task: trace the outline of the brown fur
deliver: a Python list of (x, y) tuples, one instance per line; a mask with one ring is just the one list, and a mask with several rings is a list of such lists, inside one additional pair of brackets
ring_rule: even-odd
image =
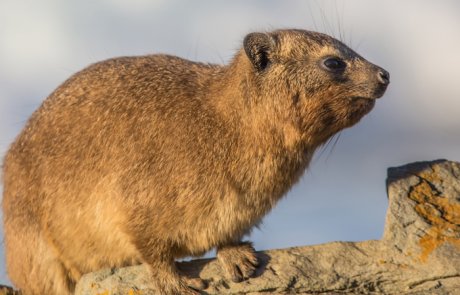
[[(294, 184), (306, 168), (316, 148), (337, 132), (358, 122), (374, 106), (374, 99), (383, 95), (386, 86), (378, 81), (377, 74), (381, 69), (371, 64), (338, 41), (326, 35), (300, 30), (285, 30), (268, 33), (252, 33), (245, 38), (244, 45), (228, 66), (208, 65), (166, 55), (115, 58), (95, 64), (74, 75), (50, 95), (33, 115), (6, 155), (4, 166), (4, 195), (3, 199), (7, 268), (11, 280), (27, 294), (71, 294), (80, 275), (105, 267), (113, 267), (142, 262), (150, 267), (153, 283), (165, 294), (196, 294), (175, 270), (174, 258), (201, 255), (214, 247), (218, 247), (218, 258), (236, 282), (251, 276), (257, 264), (252, 245), (239, 242)], [(323, 68), (320, 61), (327, 56), (339, 56), (348, 64), (342, 74), (332, 74)]]

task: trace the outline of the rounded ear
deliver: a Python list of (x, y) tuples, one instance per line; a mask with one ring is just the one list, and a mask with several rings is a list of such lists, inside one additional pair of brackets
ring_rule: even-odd
[(257, 71), (261, 71), (265, 69), (270, 63), (269, 56), (270, 51), (273, 50), (274, 44), (274, 40), (270, 35), (263, 33), (249, 33), (244, 39), (243, 44), (245, 52), (251, 62)]

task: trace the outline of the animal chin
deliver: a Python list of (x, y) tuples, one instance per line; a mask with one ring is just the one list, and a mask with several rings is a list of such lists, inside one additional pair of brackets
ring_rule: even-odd
[(365, 115), (371, 111), (375, 104), (375, 99), (367, 97), (362, 97), (357, 96), (348, 98), (349, 100), (350, 113), (350, 118), (352, 121), (356, 121), (360, 119)]

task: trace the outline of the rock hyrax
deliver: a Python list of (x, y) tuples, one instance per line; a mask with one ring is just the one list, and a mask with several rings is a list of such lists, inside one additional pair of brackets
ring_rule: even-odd
[(32, 116), (7, 153), (4, 164), (4, 193), (3, 202), (7, 267), (10, 278), (26, 294), (71, 294), (80, 275), (103, 268), (144, 262), (150, 270), (153, 285), (164, 294), (197, 294), (201, 281), (188, 279), (177, 272), (174, 260), (181, 257), (201, 255), (212, 248), (217, 248), (217, 256), (229, 276), (237, 282), (250, 277), (258, 263), (250, 242), (240, 242), (302, 175), (316, 149), (337, 132), (356, 123), (373, 108), (376, 99), (383, 95), (389, 83), (389, 73), (366, 60), (338, 40), (323, 34), (300, 30), (279, 30), (267, 33), (250, 33), (244, 39), (242, 47), (228, 65), (223, 66), (194, 62), (167, 55), (153, 55), (115, 58), (94, 64), (72, 76), (52, 93)]

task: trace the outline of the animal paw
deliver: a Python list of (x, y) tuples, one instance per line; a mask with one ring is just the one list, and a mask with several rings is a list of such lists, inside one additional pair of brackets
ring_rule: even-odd
[(221, 264), (228, 277), (234, 282), (240, 282), (249, 278), (253, 275), (258, 265), (258, 260), (254, 249), (251, 242), (241, 242), (240, 244), (221, 247), (218, 250), (217, 254), (217, 258)]
[(186, 285), (189, 283), (188, 280), (184, 280), (183, 284), (178, 285), (174, 286), (169, 285), (167, 286), (157, 286), (156, 290), (161, 294), (168, 295), (199, 295), (202, 293), (201, 292), (193, 288), (195, 287), (193, 286), (190, 287)]
[[(203, 280), (200, 278), (194, 278), (182, 277), (182, 279), (187, 286), (192, 288), (195, 290), (202, 290), (206, 288), (207, 287), (207, 283)], [(198, 294), (200, 294), (199, 292)]]
[(201, 294), (200, 290), (206, 289), (207, 285), (201, 278), (191, 278), (183, 275), (179, 275), (175, 273), (163, 272), (162, 275), (156, 276), (153, 281), (154, 289), (157, 290), (158, 294), (167, 295), (197, 295)]

